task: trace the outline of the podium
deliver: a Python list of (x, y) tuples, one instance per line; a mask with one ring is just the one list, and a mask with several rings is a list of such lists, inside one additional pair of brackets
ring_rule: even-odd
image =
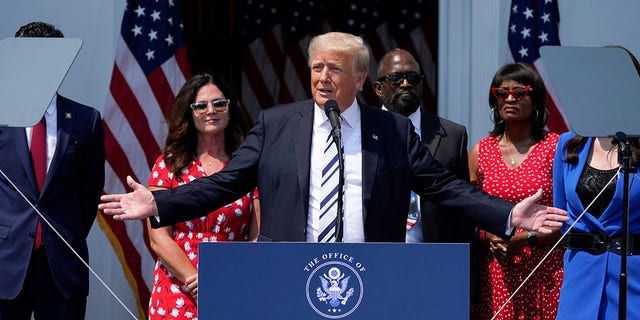
[(393, 243), (282, 243), (212, 242), (199, 244), (199, 272), (198, 319), (392, 319), (469, 319), (469, 244)]

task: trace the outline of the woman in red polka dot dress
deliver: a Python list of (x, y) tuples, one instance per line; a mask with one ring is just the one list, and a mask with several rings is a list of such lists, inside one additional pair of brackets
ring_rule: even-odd
[[(159, 156), (151, 172), (148, 182), (149, 190), (170, 189), (221, 170), (244, 139), (249, 126), (246, 115), (236, 102), (225, 82), (217, 75), (201, 74), (195, 76), (186, 82), (176, 97), (169, 120), (169, 130), (165, 149), (163, 155)], [(155, 229), (148, 226), (151, 247), (158, 256), (153, 278), (153, 287), (149, 303), (149, 319), (197, 319), (197, 289), (198, 243), (220, 241), (245, 241), (257, 239), (258, 229), (259, 207), (257, 200), (257, 192), (253, 192), (203, 217), (176, 224), (172, 226)]]
[[(493, 79), (489, 99), (494, 127), (490, 134), (473, 147), (469, 154), (470, 181), (486, 192), (512, 202), (518, 202), (542, 188), (544, 195), (539, 203), (553, 206), (552, 168), (558, 135), (544, 130), (548, 114), (545, 104), (546, 94), (544, 85), (538, 74), (526, 64), (515, 63), (506, 65), (499, 69)], [(472, 319), (555, 319), (563, 273), (563, 248), (554, 249), (547, 259), (511, 300), (507, 301), (561, 236), (559, 229), (550, 235), (528, 232), (518, 229), (510, 239), (503, 239), (483, 230), (478, 231), (479, 246), (477, 250), (478, 296), (472, 308)]]

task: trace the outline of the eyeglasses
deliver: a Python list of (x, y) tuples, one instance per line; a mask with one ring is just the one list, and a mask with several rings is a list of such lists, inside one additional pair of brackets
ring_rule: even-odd
[(205, 114), (208, 109), (209, 104), (211, 104), (215, 113), (227, 113), (230, 101), (229, 99), (220, 99), (218, 100), (212, 100), (208, 102), (196, 102), (189, 105), (191, 109), (195, 112), (199, 114)]
[(381, 77), (377, 80), (380, 81), (386, 80), (390, 83), (394, 85), (400, 85), (405, 79), (412, 85), (417, 85), (421, 83), (423, 79), (422, 75), (416, 72), (412, 72), (402, 73), (397, 72), (395, 73), (391, 73)]
[(523, 86), (519, 87), (509, 90), (497, 87), (491, 87), (491, 91), (495, 98), (499, 101), (505, 101), (511, 94), (515, 100), (519, 101), (526, 97), (532, 89), (530, 86)]

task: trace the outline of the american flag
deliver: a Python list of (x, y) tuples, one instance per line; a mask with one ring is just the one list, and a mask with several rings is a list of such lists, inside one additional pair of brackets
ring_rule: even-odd
[[(107, 154), (106, 175), (104, 193), (122, 193), (130, 191), (126, 183), (126, 176), (130, 175), (137, 181), (146, 182), (152, 165), (164, 146), (167, 129), (166, 120), (175, 96), (190, 74), (183, 36), (179, 9), (175, 0), (162, 1), (152, 0), (129, 0), (126, 5), (117, 45), (117, 51), (104, 113), (105, 145)], [(156, 255), (150, 249), (145, 220), (121, 222), (98, 214), (98, 222), (112, 245), (122, 265), (124, 272), (137, 300), (138, 313), (142, 320), (146, 317)]]
[(536, 69), (543, 79), (548, 92), (547, 103), (549, 110), (549, 118), (547, 124), (548, 129), (559, 134), (568, 130), (568, 123), (558, 103), (557, 97), (540, 59), (539, 48), (545, 45), (560, 45), (558, 32), (559, 12), (556, 0), (513, 0), (511, 4), (508, 37), (509, 48), (513, 61), (531, 64)]
[(431, 113), (436, 111), (437, 23), (437, 0), (398, 0), (394, 1), (372, 0), (356, 0), (352, 1), (332, 0), (325, 1), (301, 0), (273, 1), (261, 0), (249, 0), (238, 4), (242, 15), (242, 39), (246, 45), (243, 55), (241, 82), (242, 102), (251, 115), (255, 117), (260, 110), (277, 104), (310, 98), (310, 83), (307, 62), (307, 47), (312, 36), (331, 31), (342, 31), (362, 36), (371, 48), (371, 58), (368, 81), (364, 86), (359, 98), (365, 103), (376, 106), (381, 105), (370, 84), (376, 80), (377, 62), (390, 49), (399, 47), (410, 51), (421, 65), (422, 71), (426, 78), (424, 92), (424, 105)]

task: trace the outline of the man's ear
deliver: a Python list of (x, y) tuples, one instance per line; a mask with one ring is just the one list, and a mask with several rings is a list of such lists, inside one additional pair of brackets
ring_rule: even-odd
[(356, 76), (355, 79), (356, 90), (361, 91), (363, 90), (363, 86), (367, 78), (367, 73), (365, 72), (366, 73), (361, 73)]
[(382, 90), (382, 83), (380, 81), (376, 81), (372, 83), (375, 93), (380, 97), (384, 96), (383, 95)]

